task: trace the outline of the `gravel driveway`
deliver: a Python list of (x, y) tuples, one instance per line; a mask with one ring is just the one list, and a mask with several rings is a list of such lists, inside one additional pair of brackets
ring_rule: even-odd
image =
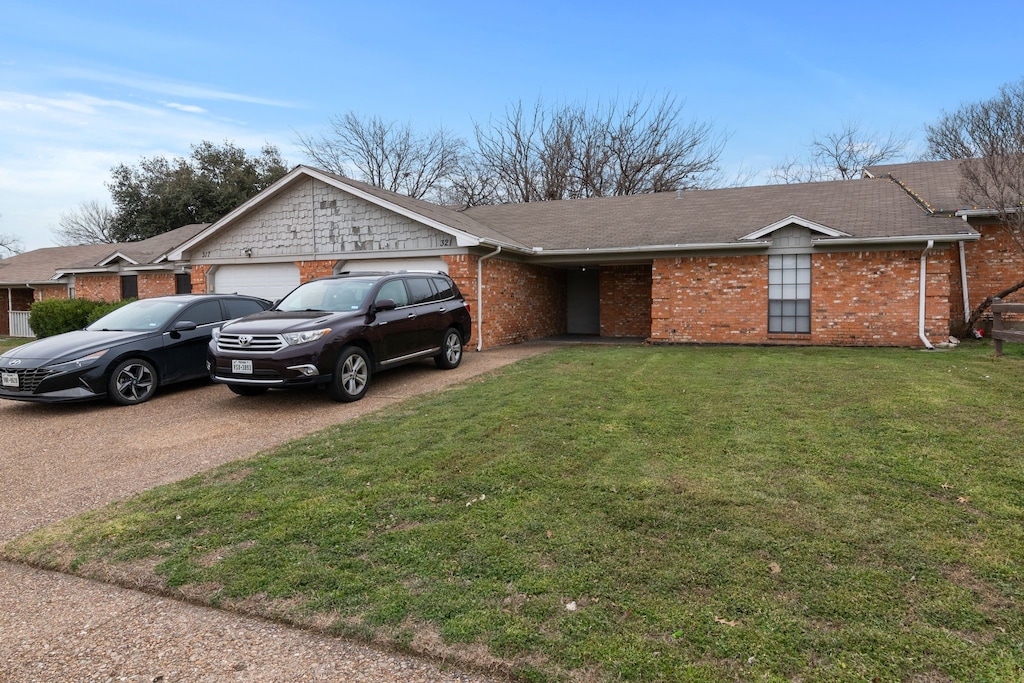
[[(553, 347), (531, 344), (466, 354), (460, 368), (442, 373), (427, 362), (379, 374), (365, 399), (353, 404), (331, 403), (321, 391), (276, 393), (253, 398), (239, 398), (222, 386), (200, 384), (162, 390), (151, 402), (119, 409), (103, 403), (57, 406), (0, 401), (0, 423), (5, 437), (0, 457), (0, 544), (29, 530), (248, 455), (325, 427), (363, 415), (420, 393), (433, 392)], [(485, 677), (440, 670), (437, 665), (274, 624), (0, 561), (0, 681), (275, 681), (300, 680), (393, 681), (487, 681)]]

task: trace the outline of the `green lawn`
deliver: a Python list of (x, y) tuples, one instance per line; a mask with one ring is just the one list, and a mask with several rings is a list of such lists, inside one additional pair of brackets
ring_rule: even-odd
[(25, 343), (32, 340), (25, 338), (0, 337), (0, 353)]
[(502, 374), (316, 434), (282, 448), (34, 533), (5, 546), (5, 556), (93, 576), (102, 576), (196, 600), (515, 674), (528, 680), (1024, 680), (1024, 346), (997, 360), (987, 343), (947, 351), (832, 349), (582, 347), (561, 350), (514, 365)]

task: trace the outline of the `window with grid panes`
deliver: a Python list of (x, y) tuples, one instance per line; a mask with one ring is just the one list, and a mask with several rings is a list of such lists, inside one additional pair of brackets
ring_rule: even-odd
[(768, 333), (779, 333), (810, 334), (811, 268), (811, 254), (778, 254), (769, 256), (769, 316)]

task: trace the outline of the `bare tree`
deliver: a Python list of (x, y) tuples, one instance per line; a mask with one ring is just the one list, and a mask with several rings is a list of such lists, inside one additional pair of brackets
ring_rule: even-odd
[(477, 152), (481, 167), (496, 180), (501, 201), (522, 202), (601, 196), (635, 194), (710, 186), (726, 137), (715, 133), (710, 124), (683, 120), (683, 103), (668, 95), (660, 99), (639, 96), (621, 106), (616, 102), (590, 109), (584, 104), (569, 104), (546, 108), (540, 98), (528, 109), (521, 101), (507, 108), (503, 119), (489, 121), (488, 126), (476, 125)]
[(502, 203), (524, 203), (542, 199), (542, 170), (540, 142), (546, 123), (541, 101), (537, 100), (531, 112), (525, 112), (522, 100), (506, 108), (504, 119), (490, 120), (487, 127), (475, 123), (477, 165), (493, 182), (497, 190), (497, 200)]
[(4, 233), (0, 233), (0, 257), (11, 256), (23, 252), (23, 244), (19, 239), (12, 235)]
[[(953, 113), (943, 113), (938, 122), (926, 127), (927, 156), (934, 159), (962, 159), (960, 197), (967, 205), (990, 210), (992, 216), (1010, 235), (1020, 249), (1024, 252), (1024, 80), (1001, 87), (998, 95), (987, 101), (965, 104)], [(1023, 280), (1005, 289), (988, 296), (971, 312), (960, 333), (969, 332), (991, 305), (993, 299), (1006, 297), (1024, 287)]]
[(860, 121), (850, 120), (842, 123), (838, 131), (825, 134), (815, 134), (808, 146), (808, 156), (803, 159), (788, 158), (768, 172), (769, 182), (780, 184), (855, 179), (865, 167), (887, 162), (903, 156), (908, 144), (908, 138), (892, 129), (885, 138), (873, 131), (865, 130)]
[(353, 175), (353, 168), (361, 175), (360, 179), (378, 187), (417, 198), (423, 198), (432, 194), (436, 197), (449, 185), (451, 176), (458, 172), (465, 145), (463, 140), (440, 128), (425, 136), (416, 135), (409, 124), (401, 125), (394, 122), (387, 122), (375, 116), (364, 119), (350, 112), (330, 120), (330, 133), (319, 137), (299, 135), (299, 143), (313, 162), (326, 170), (343, 175)]
[(79, 208), (62, 213), (59, 220), (59, 227), (52, 230), (58, 245), (69, 246), (88, 244), (112, 243), (116, 241), (114, 234), (114, 214), (111, 208), (93, 200), (80, 203)]

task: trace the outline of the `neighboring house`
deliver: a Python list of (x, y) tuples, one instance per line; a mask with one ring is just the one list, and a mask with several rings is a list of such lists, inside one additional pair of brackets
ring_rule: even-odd
[(32, 335), (28, 325), (28, 315), (33, 301), (43, 299), (42, 292), (51, 292), (55, 286), (67, 290), (67, 283), (55, 285), (56, 268), (60, 265), (80, 260), (99, 259), (111, 252), (111, 244), (43, 248), (19, 254), (0, 260), (0, 335), (27, 337)]
[(197, 224), (183, 227), (140, 242), (43, 248), (0, 260), (0, 335), (33, 336), (27, 322), (31, 302), (55, 298), (81, 298), (109, 301), (138, 297), (143, 298), (191, 291), (191, 280), (187, 264), (170, 262), (167, 258), (168, 252), (203, 229), (208, 224)]
[[(195, 291), (239, 291), (275, 298), (309, 278), (348, 270), (427, 269), (448, 271), (472, 305), (478, 349), (560, 334), (640, 337), (656, 343), (712, 343), (931, 346), (931, 340), (944, 341), (962, 297), (957, 288), (960, 247), (980, 240), (983, 235), (955, 215), (927, 211), (905, 186), (885, 178), (477, 207), (458, 212), (305, 166), (301, 166), (179, 247), (169, 259), (190, 262)], [(927, 176), (927, 164), (913, 165)]]

